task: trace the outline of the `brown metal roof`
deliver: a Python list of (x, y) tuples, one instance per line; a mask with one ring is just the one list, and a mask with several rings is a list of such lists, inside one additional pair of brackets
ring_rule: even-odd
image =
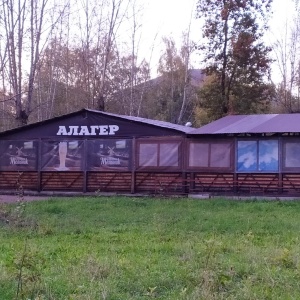
[(20, 127), (12, 129), (2, 132), (0, 132), (0, 136), (8, 135), (28, 129), (31, 129), (39, 126), (43, 124), (43, 125), (50, 124), (57, 121), (64, 120), (68, 117), (74, 116), (88, 112), (99, 115), (101, 118), (101, 115), (106, 116), (110, 116), (114, 118), (118, 118), (119, 120), (123, 120), (130, 121), (134, 125), (145, 124), (154, 126), (157, 128), (159, 127), (165, 129), (170, 129), (181, 133), (186, 134), (190, 132), (196, 128), (184, 126), (162, 121), (154, 120), (143, 118), (138, 117), (121, 115), (89, 109), (83, 109), (78, 111), (59, 116), (53, 118), (30, 124)]
[(194, 135), (203, 134), (228, 134), (251, 133), (295, 133), (300, 132), (300, 114), (270, 114), (248, 115), (233, 115), (224, 117), (211, 123), (199, 128), (192, 131), (188, 134)]
[(95, 110), (87, 109), (85, 110), (90, 111), (92, 112), (115, 117), (125, 119), (131, 121), (138, 122), (150, 125), (158, 126), (164, 128), (171, 129), (186, 133), (189, 133), (195, 129), (196, 128), (176, 124), (168, 122), (150, 119), (139, 117), (123, 115), (116, 114), (105, 112)]

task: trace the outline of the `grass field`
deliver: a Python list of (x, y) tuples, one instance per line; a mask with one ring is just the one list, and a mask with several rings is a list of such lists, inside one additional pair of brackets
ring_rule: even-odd
[(0, 206), (0, 300), (23, 299), (61, 299), (65, 300), (78, 299), (112, 299), (116, 300), (143, 299), (300, 299), (300, 202), (266, 202), (262, 201), (242, 202), (218, 199), (210, 200), (140, 198), (114, 198), (97, 197), (93, 198), (53, 199), (46, 201), (4, 205)]

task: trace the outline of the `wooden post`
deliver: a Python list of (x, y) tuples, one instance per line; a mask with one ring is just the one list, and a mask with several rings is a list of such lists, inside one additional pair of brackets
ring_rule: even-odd
[(189, 192), (194, 192), (195, 190), (195, 174), (194, 172), (190, 172), (190, 181), (189, 188)]
[(132, 140), (132, 155), (131, 172), (131, 193), (134, 194), (135, 192), (135, 184), (136, 180), (135, 176), (136, 166), (136, 152), (137, 154), (136, 147), (136, 139), (135, 136)]
[(87, 191), (87, 175), (88, 177), (87, 170), (87, 141), (86, 139), (82, 142), (84, 142), (83, 153), (83, 160), (82, 164), (83, 172), (84, 173), (83, 176), (83, 193), (86, 193)]
[(41, 166), (42, 152), (41, 150), (42, 146), (42, 142), (41, 138), (39, 138), (37, 147), (38, 145), (37, 161), (37, 165), (38, 179), (37, 177), (38, 182), (37, 185), (38, 183), (37, 190), (39, 192), (41, 192), (42, 188), (42, 184), (41, 180), (42, 182)]

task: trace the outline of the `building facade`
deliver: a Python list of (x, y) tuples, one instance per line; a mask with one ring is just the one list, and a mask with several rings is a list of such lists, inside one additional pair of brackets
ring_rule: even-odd
[(197, 129), (153, 120), (112, 114), (85, 109), (78, 112), (1, 133), (0, 138), (0, 189), (5, 190), (60, 191), (136, 193), (167, 194), (207, 193), (224, 194), (273, 194), (294, 195), (300, 193), (300, 114), (282, 115), (229, 116)]

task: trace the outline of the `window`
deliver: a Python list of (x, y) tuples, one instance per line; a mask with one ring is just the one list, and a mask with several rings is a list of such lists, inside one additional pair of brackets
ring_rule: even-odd
[(231, 144), (227, 143), (228, 144), (223, 144), (219, 143), (217, 144), (211, 144), (210, 153), (210, 167), (215, 168), (230, 168), (231, 164)]
[(140, 145), (139, 154), (139, 166), (151, 166), (153, 167), (158, 166), (158, 144), (146, 144), (146, 143)]
[(189, 143), (189, 148), (188, 167), (193, 168), (225, 168), (230, 169), (232, 166), (232, 142), (208, 142), (206, 143), (193, 141)]
[(278, 171), (278, 140), (252, 140), (248, 141), (244, 140), (242, 141), (238, 141), (237, 148), (237, 172), (273, 172)]
[(179, 147), (178, 143), (166, 143), (164, 144), (160, 144), (159, 150), (159, 160), (158, 165), (161, 166), (165, 166), (178, 167), (179, 165), (179, 150), (178, 152)]
[(138, 167), (148, 167), (152, 168), (163, 167), (173, 167), (178, 168), (180, 165), (180, 147), (181, 143), (178, 141), (171, 142), (153, 141), (140, 141), (138, 145)]
[(209, 144), (199, 143), (190, 143), (189, 152), (189, 166), (192, 167), (208, 167), (209, 165)]
[(296, 169), (300, 169), (300, 141), (295, 140), (293, 141), (284, 141), (283, 144), (283, 168), (285, 171), (292, 170), (290, 171), (295, 171)]

